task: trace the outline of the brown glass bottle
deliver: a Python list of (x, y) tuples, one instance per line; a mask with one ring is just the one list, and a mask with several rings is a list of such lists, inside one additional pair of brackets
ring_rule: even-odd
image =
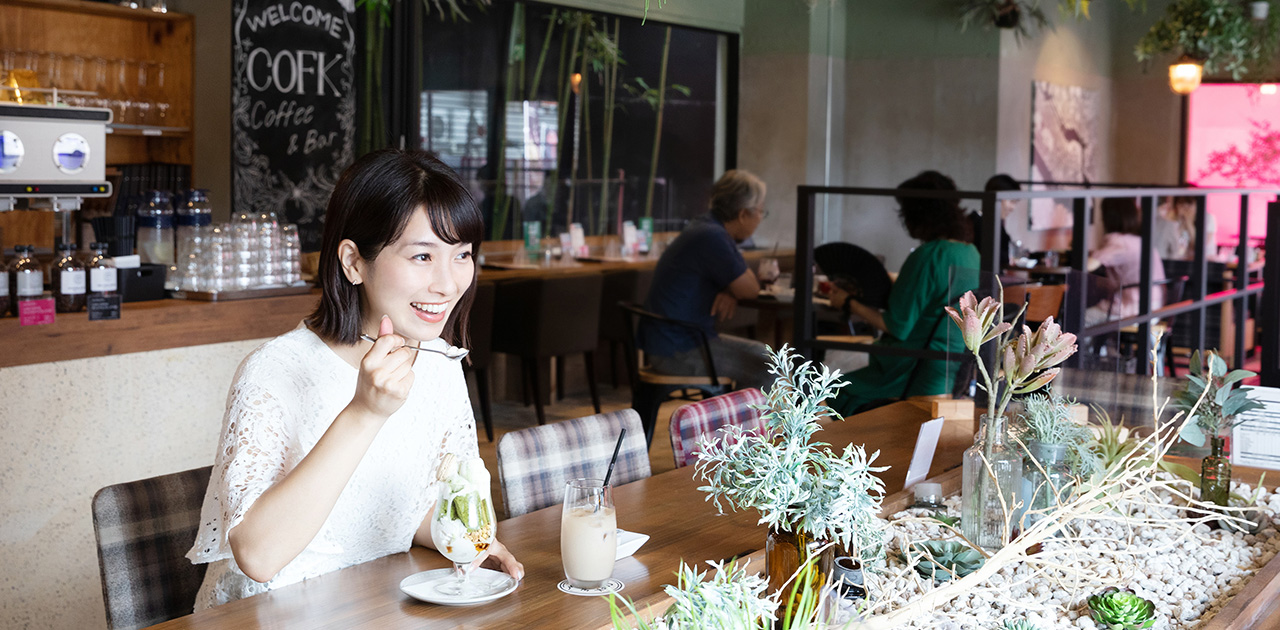
[(30, 245), (15, 246), (15, 259), (9, 266), (9, 279), (10, 305), (14, 315), (18, 314), (18, 303), (23, 301), (39, 299), (43, 297), (44, 291), (44, 278), (43, 271), (39, 263), (34, 257), (34, 246)]
[(1211, 454), (1202, 460), (1201, 487), (1201, 501), (1222, 506), (1228, 505), (1232, 473), (1230, 455), (1226, 445), (1226, 439), (1222, 436), (1215, 436), (1210, 439), (1211, 447)]
[(74, 253), (73, 246), (68, 243), (60, 243), (57, 247), (55, 259), (51, 269), (51, 284), (55, 300), (55, 306), (58, 313), (80, 312), (86, 307), (87, 273), (85, 267)]

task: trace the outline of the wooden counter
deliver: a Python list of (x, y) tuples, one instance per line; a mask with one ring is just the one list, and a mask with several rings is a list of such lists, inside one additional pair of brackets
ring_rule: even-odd
[(55, 324), (21, 327), (15, 317), (0, 318), (0, 368), (41, 363), (273, 337), (290, 331), (313, 309), (318, 300), (319, 290), (314, 290), (309, 294), (216, 303), (172, 299), (124, 304), (119, 320), (88, 321), (87, 313), (57, 314)]
[[(21, 327), (16, 317), (0, 318), (0, 368), (68, 360), (273, 337), (291, 330), (314, 309), (321, 292), (314, 288), (310, 294), (215, 303), (174, 299), (123, 304), (120, 320), (88, 321), (87, 313), (58, 314), (53, 325)], [(481, 268), (479, 276), (484, 282), (570, 273), (598, 273), (621, 268), (653, 268), (657, 258), (644, 258), (632, 261), (582, 262), (536, 269), (504, 270)], [(747, 261), (753, 261), (774, 255), (768, 250), (744, 252)], [(790, 256), (790, 251), (778, 251), (779, 258)]]

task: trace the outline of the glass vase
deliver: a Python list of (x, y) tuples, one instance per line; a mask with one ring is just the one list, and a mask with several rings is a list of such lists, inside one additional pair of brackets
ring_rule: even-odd
[(1230, 493), (1231, 475), (1231, 465), (1229, 451), (1226, 445), (1226, 438), (1222, 436), (1215, 436), (1210, 439), (1211, 449), (1210, 455), (1202, 460), (1201, 475), (1201, 500), (1207, 503), (1211, 503), (1221, 506), (1227, 506)]
[(1023, 511), (1026, 515), (1015, 521), (1015, 526), (1025, 529), (1044, 518), (1047, 509), (1059, 504), (1062, 499), (1068, 496), (1074, 481), (1067, 458), (1067, 444), (1048, 444), (1031, 439), (1026, 445), (1027, 452), (1023, 460), (1022, 492), (1020, 496), (1025, 503)]
[(974, 444), (964, 452), (962, 478), (962, 505), (961, 530), (969, 541), (986, 549), (999, 549), (1015, 532), (1006, 532), (1006, 525), (1012, 521), (1006, 518), (1016, 509), (1017, 496), (1022, 484), (1023, 464), (1021, 454), (1011, 445), (1007, 435), (1007, 422), (1005, 417), (990, 418), (984, 413)]
[(827, 585), (833, 570), (835, 551), (835, 546), (824, 540), (816, 539), (805, 533), (795, 533), (788, 531), (776, 531), (770, 527), (766, 542), (766, 570), (770, 593), (781, 593), (774, 627), (795, 626), (794, 620), (799, 614), (799, 602), (807, 584), (800, 584), (798, 589), (794, 579), (798, 571), (811, 556), (817, 555), (813, 571), (808, 574), (807, 585), (812, 593), (811, 597), (816, 599)]

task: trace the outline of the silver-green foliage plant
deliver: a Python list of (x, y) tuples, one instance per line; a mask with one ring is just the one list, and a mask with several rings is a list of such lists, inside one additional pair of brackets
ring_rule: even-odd
[(1074, 401), (1057, 395), (1037, 394), (1029, 395), (1023, 402), (1023, 412), (1018, 423), (1014, 427), (1015, 436), (1025, 444), (1032, 440), (1048, 445), (1067, 445), (1068, 462), (1074, 475), (1085, 479), (1103, 470), (1102, 458), (1098, 452), (1092, 431), (1087, 427), (1072, 421), (1070, 408)]
[[(1174, 408), (1190, 413), (1195, 410), (1194, 422), (1185, 422), (1179, 436), (1197, 446), (1204, 446), (1206, 436), (1218, 436), (1239, 425), (1246, 423), (1251, 419), (1233, 420), (1245, 412), (1260, 408), (1261, 404), (1248, 398), (1249, 388), (1236, 385), (1243, 380), (1257, 375), (1253, 372), (1241, 369), (1228, 371), (1225, 361), (1213, 351), (1205, 352), (1203, 359), (1197, 350), (1192, 356), (1186, 385), (1176, 393), (1173, 402)], [(1202, 396), (1204, 400), (1196, 407)]]
[[(732, 563), (727, 565), (708, 562), (716, 571), (708, 580), (706, 572), (700, 572), (682, 562), (677, 574), (677, 585), (667, 585), (664, 590), (674, 601), (658, 620), (647, 621), (639, 614), (632, 602), (623, 598), (621, 607), (611, 594), (609, 598), (614, 628), (644, 630), (768, 630), (773, 622), (778, 604), (776, 599), (766, 595), (768, 584), (766, 579)], [(627, 622), (627, 612), (634, 620)]]
[(766, 425), (762, 434), (743, 432), (740, 427), (727, 427), (722, 439), (704, 438), (700, 443), (696, 473), (709, 484), (700, 488), (723, 514), (725, 503), (733, 510), (754, 509), (761, 513), (759, 522), (776, 531), (803, 532), (817, 539), (840, 542), (867, 565), (877, 560), (885, 538), (886, 525), (879, 515), (884, 495), (884, 482), (874, 474), (888, 469), (872, 465), (880, 451), (867, 455), (863, 446), (848, 445), (838, 456), (828, 444), (811, 441), (814, 434), (821, 429), (817, 421), (829, 417), (837, 420), (841, 418), (823, 403), (845, 384), (839, 380), (840, 372), (809, 362), (800, 362), (800, 357), (785, 344), (779, 351), (770, 351), (770, 373), (778, 377), (768, 392), (766, 404), (753, 407), (761, 411)]
[(1155, 607), (1152, 602), (1137, 595), (1131, 591), (1111, 587), (1089, 598), (1088, 605), (1092, 619), (1109, 630), (1139, 630), (1152, 627), (1155, 621)]

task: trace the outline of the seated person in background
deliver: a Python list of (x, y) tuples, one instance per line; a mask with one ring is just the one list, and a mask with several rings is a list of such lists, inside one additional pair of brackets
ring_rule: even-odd
[[(774, 379), (766, 370), (766, 347), (760, 342), (728, 335), (717, 335), (714, 324), (717, 317), (722, 321), (732, 318), (738, 300), (756, 297), (761, 289), (756, 277), (735, 245), (752, 235), (764, 217), (765, 184), (746, 170), (729, 170), (713, 186), (709, 214), (692, 221), (664, 251), (657, 264), (646, 306), (649, 311), (676, 320), (698, 324), (707, 335), (717, 375), (731, 378), (741, 387), (764, 387)], [(660, 373), (683, 376), (705, 375), (705, 366), (697, 333), (684, 328), (642, 320), (638, 335), (653, 368)]]
[[(1012, 257), (1011, 250), (1012, 240), (1005, 224), (1008, 218), (1017, 207), (1017, 202), (1013, 200), (1003, 200), (998, 203), (1001, 226), (1001, 244), (997, 252), (1001, 268), (1006, 265)], [(989, 178), (984, 187), (984, 191), (988, 192), (1009, 191), (1018, 191), (1022, 188), (1012, 176), (1005, 174), (999, 174)], [(967, 217), (971, 225), (972, 233), (972, 242), (981, 255), (984, 234), (982, 230), (982, 215), (980, 211), (974, 211), (969, 213)]]
[[(1100, 247), (1091, 252), (1088, 261), (1088, 269), (1092, 272), (1104, 266), (1110, 284), (1116, 293), (1086, 309), (1086, 326), (1093, 326), (1113, 318), (1131, 317), (1138, 314), (1140, 303), (1140, 288), (1134, 285), (1140, 282), (1142, 238), (1140, 232), (1142, 223), (1141, 211), (1135, 198), (1104, 198), (1101, 204), (1102, 221), (1105, 233)], [(1162, 282), (1165, 278), (1162, 261), (1154, 246), (1151, 252), (1151, 279), (1153, 283)], [(1152, 311), (1163, 306), (1163, 287), (1154, 284), (1150, 289)]]
[[(1196, 236), (1196, 198), (1187, 196), (1162, 197), (1157, 213), (1153, 235), (1153, 247), (1162, 260), (1193, 260)], [(1205, 222), (1206, 230), (1204, 248), (1206, 259), (1213, 260), (1217, 253), (1216, 234), (1216, 220), (1212, 214), (1206, 212)]]
[[(944, 306), (955, 302), (965, 291), (977, 289), (977, 273), (959, 273), (952, 282), (952, 269), (979, 269), (979, 252), (970, 242), (970, 224), (956, 200), (898, 197), (899, 215), (909, 235), (923, 243), (908, 255), (889, 294), (888, 307), (882, 311), (860, 303), (837, 288), (832, 292), (831, 303), (864, 320), (885, 333), (877, 344), (919, 349), (948, 350), (959, 355), (965, 351), (961, 337), (946, 330)], [(841, 416), (849, 416), (865, 404), (881, 399), (901, 397), (911, 380), (907, 396), (936, 395), (950, 392), (960, 362), (925, 361), (913, 380), (911, 375), (920, 359), (871, 354), (868, 366), (843, 376), (847, 383), (828, 404)], [(897, 186), (899, 190), (956, 190), (954, 181), (937, 171), (927, 171)]]

